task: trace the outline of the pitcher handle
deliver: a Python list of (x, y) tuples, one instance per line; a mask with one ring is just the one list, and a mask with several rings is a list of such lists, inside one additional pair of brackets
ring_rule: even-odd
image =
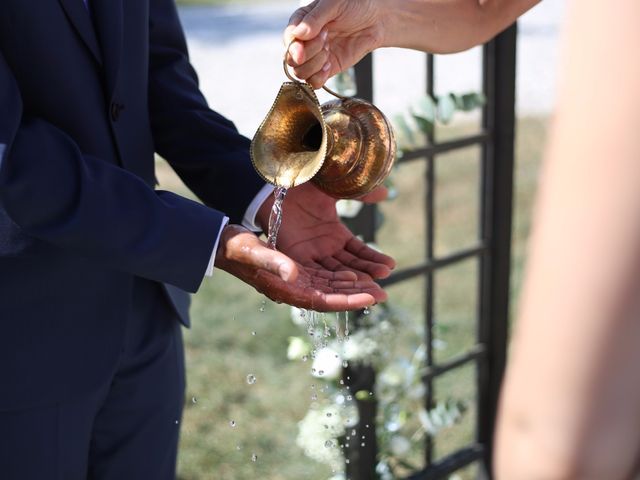
[[(283, 59), (283, 68), (286, 76), (293, 82), (298, 84), (307, 83), (301, 81), (292, 75), (290, 71), (288, 66), (287, 61), (289, 54), (289, 50), (291, 46), (296, 40), (294, 37), (288, 45), (285, 52)], [(325, 86), (321, 88), (330, 94), (341, 100), (345, 100), (349, 98), (349, 97), (341, 95)]]

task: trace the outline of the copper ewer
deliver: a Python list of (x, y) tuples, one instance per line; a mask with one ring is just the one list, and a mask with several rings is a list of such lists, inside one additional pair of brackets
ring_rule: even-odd
[(389, 173), (395, 159), (396, 145), (392, 127), (380, 110), (370, 103), (360, 99), (344, 97), (324, 88), (338, 99), (320, 105), (312, 87), (293, 78), (284, 64), (285, 72), (291, 81), (283, 84), (271, 109), (252, 140), (251, 149), (251, 158), (256, 171), (268, 182), (281, 187), (290, 188), (310, 180), (320, 189), (335, 198), (355, 198), (367, 194), (382, 183)]

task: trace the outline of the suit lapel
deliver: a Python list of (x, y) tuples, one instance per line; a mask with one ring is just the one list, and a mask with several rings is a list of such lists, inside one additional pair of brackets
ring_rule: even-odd
[[(102, 51), (106, 76), (108, 92), (112, 94), (116, 87), (120, 64), (122, 51), (123, 37), (123, 23), (122, 0), (90, 0), (91, 7), (94, 15), (94, 21)], [(83, 0), (73, 0), (81, 4)]]
[(73, 25), (77, 32), (89, 49), (99, 64), (102, 64), (102, 57), (94, 28), (92, 24), (90, 15), (82, 0), (59, 0), (66, 13), (69, 20)]

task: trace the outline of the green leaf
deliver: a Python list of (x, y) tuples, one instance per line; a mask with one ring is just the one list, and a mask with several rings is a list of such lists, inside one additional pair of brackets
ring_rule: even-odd
[(433, 132), (434, 125), (432, 121), (415, 113), (414, 112), (412, 116), (420, 131), (425, 132), (423, 133), (429, 134)]
[(398, 114), (393, 117), (394, 121), (393, 122), (397, 135), (398, 147), (402, 150), (410, 150), (415, 149), (416, 145), (416, 138), (414, 132), (409, 125), (403, 114)]
[(456, 109), (456, 103), (453, 94), (448, 94), (438, 98), (438, 118), (444, 125), (450, 122)]
[(428, 95), (424, 95), (417, 103), (413, 112), (413, 114), (419, 116), (432, 124), (436, 121), (437, 107), (436, 103), (432, 97)]
[(478, 93), (472, 92), (458, 96), (458, 109), (466, 112), (474, 110), (483, 106), (486, 102), (486, 98), (483, 93)]

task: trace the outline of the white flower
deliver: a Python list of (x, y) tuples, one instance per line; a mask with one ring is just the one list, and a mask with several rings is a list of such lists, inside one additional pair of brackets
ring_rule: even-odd
[(408, 439), (404, 437), (399, 435), (394, 435), (391, 439), (389, 444), (390, 450), (395, 456), (403, 456), (410, 452), (411, 447), (411, 443)]
[(334, 405), (330, 405), (322, 408), (313, 408), (309, 410), (303, 420), (298, 423), (299, 430), (296, 442), (299, 447), (303, 449), (306, 455), (319, 462), (329, 465), (338, 472), (342, 472), (344, 460), (336, 439), (344, 435), (345, 431), (342, 409)]
[(404, 382), (405, 376), (405, 372), (397, 364), (393, 364), (386, 368), (379, 374), (378, 379), (378, 383), (382, 386), (393, 387), (397, 387), (401, 386)]
[(312, 367), (312, 374), (319, 378), (330, 380), (334, 380), (340, 377), (342, 366), (342, 360), (338, 352), (328, 347), (324, 347), (316, 352)]
[(358, 215), (364, 204), (361, 201), (348, 199), (339, 200), (336, 204), (336, 208), (339, 216), (347, 218), (352, 218)]
[(407, 393), (408, 398), (415, 400), (420, 399), (424, 397), (426, 393), (426, 388), (424, 384), (422, 383), (418, 383), (410, 387)]
[(353, 361), (359, 361), (365, 363), (369, 363), (379, 350), (379, 345), (374, 339), (367, 336), (367, 332), (363, 330), (359, 330), (350, 336), (348, 341), (344, 343), (343, 351), (343, 355), (346, 360)]
[(298, 360), (309, 354), (310, 350), (310, 345), (301, 338), (299, 337), (289, 337), (289, 345), (287, 351), (287, 355), (288, 359), (293, 360)]

